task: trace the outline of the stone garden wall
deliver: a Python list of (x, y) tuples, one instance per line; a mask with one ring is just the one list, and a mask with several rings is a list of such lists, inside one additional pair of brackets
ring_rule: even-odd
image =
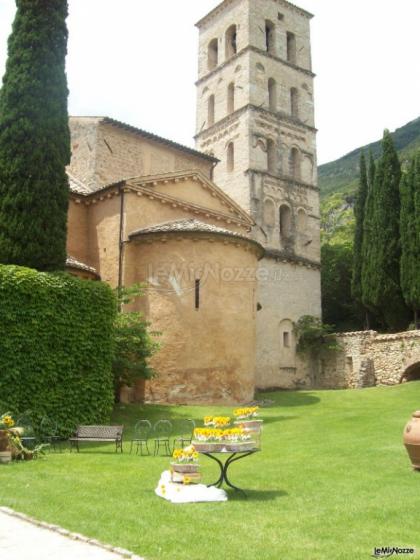
[(336, 336), (341, 347), (339, 351), (329, 353), (318, 359), (317, 370), (314, 381), (317, 387), (329, 389), (367, 387), (377, 385), (393, 385), (409, 379), (418, 372), (420, 379), (420, 330), (393, 334), (379, 334), (375, 331), (368, 331), (341, 333)]

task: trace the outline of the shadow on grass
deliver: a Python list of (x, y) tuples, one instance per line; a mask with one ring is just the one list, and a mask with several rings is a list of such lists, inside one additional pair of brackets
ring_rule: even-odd
[(193, 419), (198, 425), (202, 420), (202, 415), (195, 417), (186, 411), (184, 407), (180, 405), (179, 407), (166, 405), (152, 404), (130, 404), (128, 405), (116, 404), (112, 414), (112, 423), (120, 423), (124, 425), (124, 432), (129, 434), (137, 421), (144, 419), (149, 420), (153, 424), (160, 420), (169, 420), (173, 423), (187, 419)]
[(257, 501), (261, 502), (272, 501), (280, 497), (288, 496), (288, 492), (281, 490), (251, 490), (245, 489), (246, 499), (241, 492), (232, 491), (228, 490), (227, 493), (230, 500), (234, 501), (238, 500)]
[(294, 391), (273, 389), (258, 393), (258, 397), (263, 397), (272, 400), (273, 403), (269, 408), (278, 406), (293, 407), (307, 406), (316, 404), (320, 402), (320, 398), (309, 391)]
[(291, 420), (298, 418), (298, 416), (275, 416), (267, 417), (262, 415), (264, 420), (264, 425), (266, 425), (272, 423), (281, 422)]

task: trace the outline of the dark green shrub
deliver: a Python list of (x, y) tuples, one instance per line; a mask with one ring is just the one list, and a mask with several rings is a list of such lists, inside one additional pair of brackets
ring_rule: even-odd
[(0, 390), (1, 400), (7, 408), (18, 414), (31, 409), (33, 422), (38, 426), (43, 416), (47, 415), (57, 421), (62, 434), (68, 433), (77, 423), (107, 423), (113, 404), (113, 380), (112, 369), (113, 347), (113, 326), (116, 309), (115, 298), (109, 286), (103, 283), (77, 279), (64, 273), (42, 273), (24, 267), (0, 265)]
[(332, 325), (324, 324), (320, 318), (308, 315), (303, 315), (297, 322), (294, 327), (294, 331), (297, 339), (297, 352), (301, 353), (310, 352), (317, 354), (323, 351), (335, 351), (341, 348), (334, 333), (334, 328)]
[(137, 379), (151, 379), (155, 374), (149, 363), (150, 358), (159, 348), (159, 344), (155, 338), (161, 334), (150, 330), (150, 325), (140, 312), (123, 310), (123, 307), (133, 302), (136, 298), (144, 295), (143, 286), (136, 284), (128, 288), (123, 287), (116, 291), (119, 310), (116, 317), (114, 328), (114, 347), (115, 351), (113, 365), (115, 398), (118, 402), (122, 385), (133, 386)]

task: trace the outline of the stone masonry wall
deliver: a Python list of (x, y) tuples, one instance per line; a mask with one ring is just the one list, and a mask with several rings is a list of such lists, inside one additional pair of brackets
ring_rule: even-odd
[(353, 388), (377, 385), (392, 385), (400, 383), (408, 369), (420, 362), (420, 330), (393, 334), (379, 334), (374, 331), (367, 331), (338, 334), (337, 338), (342, 349), (323, 356), (317, 362), (317, 372), (314, 382), (317, 387), (330, 389), (343, 388)]

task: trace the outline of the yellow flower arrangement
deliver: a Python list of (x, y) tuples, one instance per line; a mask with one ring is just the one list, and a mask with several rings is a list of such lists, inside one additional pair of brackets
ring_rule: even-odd
[(190, 484), (191, 482), (191, 478), (187, 476), (184, 476), (183, 480), (183, 484), (186, 485)]
[(229, 425), (231, 421), (231, 417), (224, 417), (220, 416), (214, 417), (210, 416), (206, 416), (205, 418), (204, 416), (204, 425), (207, 426), (212, 426), (216, 428), (221, 428), (225, 427)]
[(15, 425), (15, 423), (12, 417), (9, 413), (6, 413), (1, 416), (0, 417), (0, 429), (5, 429), (7, 430), (11, 428)]
[(203, 428), (195, 428), (194, 433), (194, 437), (197, 441), (204, 442), (215, 441), (222, 442), (227, 441), (231, 442), (244, 441), (250, 439), (250, 435), (243, 428), (239, 427), (232, 428), (223, 430), (219, 429)]
[(195, 449), (193, 445), (191, 445), (183, 449), (175, 449), (172, 456), (176, 463), (194, 463), (198, 461), (199, 455)]
[(238, 408), (233, 411), (234, 416), (244, 419), (247, 418), (252, 418), (258, 416), (259, 409), (258, 405), (254, 407), (250, 407)]

